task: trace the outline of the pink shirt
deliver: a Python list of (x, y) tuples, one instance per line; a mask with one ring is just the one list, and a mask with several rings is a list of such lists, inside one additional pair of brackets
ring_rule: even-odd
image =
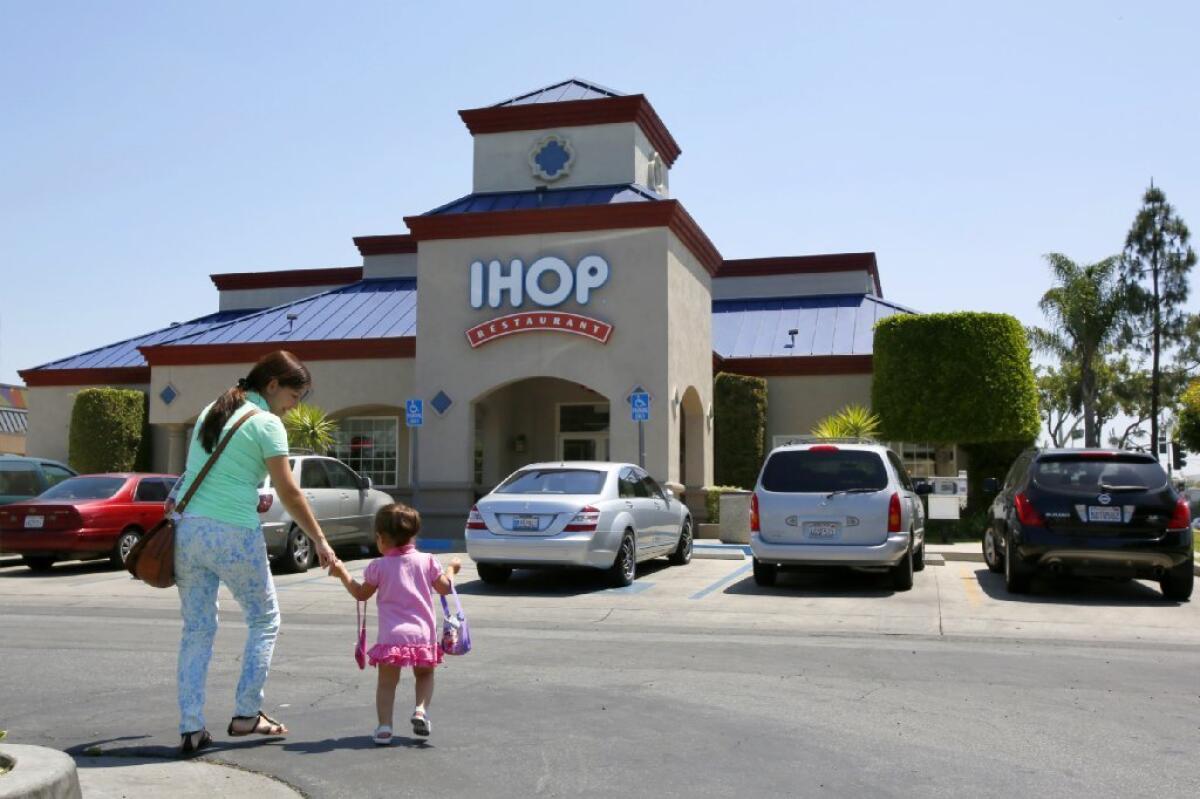
[(376, 600), (379, 618), (377, 644), (400, 645), (430, 645), (436, 643), (436, 623), (432, 584), (442, 573), (442, 567), (433, 555), (418, 551), (410, 544), (388, 552), (386, 556), (373, 560), (364, 571), (364, 583), (377, 586)]

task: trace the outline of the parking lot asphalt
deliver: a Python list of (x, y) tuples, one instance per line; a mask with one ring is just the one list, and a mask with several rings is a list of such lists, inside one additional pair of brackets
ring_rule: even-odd
[[(894, 593), (883, 574), (785, 574), (774, 589), (756, 587), (747, 560), (696, 560), (686, 567), (644, 563), (633, 587), (609, 590), (591, 572), (518, 573), (504, 586), (483, 585), (466, 557), (459, 583), (476, 650), (442, 669), (434, 702), (435, 736), (428, 744), (402, 736), (389, 753), (372, 747), (374, 675), (353, 666), (354, 603), (338, 584), (318, 571), (276, 577), (284, 621), (265, 708), (291, 725), (288, 739), (220, 743), (206, 759), (275, 776), (312, 797), (406, 796), (450, 792), (465, 796), (708, 796), (755, 795), (1008, 796), (1039, 791), (1071, 796), (1149, 794), (1187, 797), (1200, 782), (1195, 749), (1200, 719), (1200, 602), (1168, 603), (1153, 584), (1134, 581), (1038, 581), (1031, 596), (1011, 597), (981, 562), (948, 561), (917, 574), (913, 591)], [(0, 564), (0, 631), (5, 663), (0, 719), (13, 741), (126, 758), (168, 758), (174, 746), (174, 662), (179, 626), (176, 594), (148, 588), (100, 564), (66, 563), (44, 576)], [(209, 693), (210, 729), (223, 731), (244, 631), (235, 602), (225, 594)], [(404, 682), (397, 711), (401, 719), (411, 683)], [(367, 560), (349, 563), (359, 573)]]

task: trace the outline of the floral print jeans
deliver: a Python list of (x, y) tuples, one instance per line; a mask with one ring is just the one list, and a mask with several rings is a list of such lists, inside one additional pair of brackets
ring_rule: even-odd
[(185, 514), (176, 521), (175, 576), (180, 597), (183, 628), (177, 670), (181, 733), (203, 730), (206, 679), (218, 622), (218, 585), (223, 581), (242, 608), (248, 630), (237, 691), (234, 716), (255, 716), (262, 708), (263, 692), (280, 624), (280, 616), (261, 528), (249, 528), (232, 525), (209, 518)]

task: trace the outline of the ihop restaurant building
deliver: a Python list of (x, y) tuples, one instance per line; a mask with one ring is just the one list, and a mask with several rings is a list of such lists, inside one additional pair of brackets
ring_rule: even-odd
[[(645, 96), (621, 94), (582, 80), (568, 80), (491, 106), (458, 112), (473, 138), (473, 185), (464, 196), (405, 219), (407, 232), (354, 238), (363, 262), (355, 267), (212, 275), (220, 300), (212, 314), (24, 371), (29, 391), (29, 453), (65, 460), (73, 397), (84, 386), (123, 386), (148, 393), (156, 469), (175, 472), (183, 468), (187, 435), (199, 411), (265, 352), (284, 347), (307, 361), (315, 379), (312, 401), (340, 422), (335, 454), (401, 499), (411, 498), (417, 463), (420, 508), (433, 535), (459, 535), (470, 504), (515, 468), (533, 461), (564, 459), (638, 460), (638, 430), (630, 415), (629, 396), (638, 387), (653, 398), (645, 429), (646, 468), (659, 480), (683, 485), (694, 508), (704, 507), (698, 488), (713, 483), (713, 376), (719, 371), (761, 376), (768, 381), (768, 446), (811, 429), (818, 420), (851, 402), (870, 404), (872, 326), (883, 317), (908, 310), (885, 301), (873, 252), (727, 260), (670, 190), (670, 170), (682, 150)], [(422, 398), (426, 417), (417, 437), (406, 427), (405, 399)]]

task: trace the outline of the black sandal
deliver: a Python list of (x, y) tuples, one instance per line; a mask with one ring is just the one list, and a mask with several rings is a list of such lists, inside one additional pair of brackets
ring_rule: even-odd
[[(255, 734), (271, 737), (281, 737), (287, 734), (287, 728), (280, 722), (259, 711), (256, 716), (233, 716), (227, 730), (228, 735), (232, 737), (243, 737)], [(233, 727), (236, 721), (255, 720), (254, 726), (244, 731), (238, 731)], [(268, 726), (265, 730), (260, 727), (264, 721)]]
[[(212, 738), (206, 729), (199, 730), (181, 734), (182, 741), (180, 751), (181, 756), (194, 754), (208, 747), (212, 744)], [(199, 738), (194, 745), (192, 739), (199, 734)]]

